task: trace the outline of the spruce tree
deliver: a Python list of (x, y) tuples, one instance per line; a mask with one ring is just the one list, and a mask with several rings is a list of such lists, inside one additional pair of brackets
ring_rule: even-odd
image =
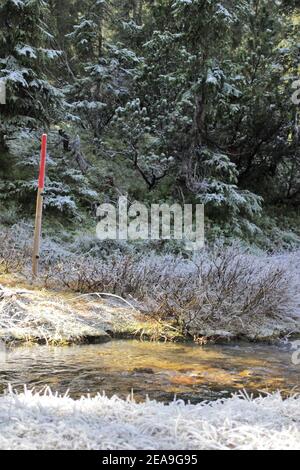
[(48, 127), (56, 111), (61, 95), (48, 79), (47, 70), (50, 61), (58, 57), (60, 52), (51, 48), (51, 35), (47, 29), (47, 18), (48, 12), (47, 3), (42, 0), (2, 0), (0, 4), (0, 79), (6, 82), (6, 104), (0, 107), (0, 150), (8, 150), (10, 141), (20, 130), (31, 130), (40, 127)]
[(103, 35), (105, 23), (108, 27), (109, 2), (102, 0), (95, 2), (86, 0), (84, 12), (74, 26), (73, 31), (67, 36), (72, 45), (75, 58), (80, 61), (73, 65), (76, 78), (68, 90), (70, 109), (69, 118), (80, 122), (85, 129), (91, 132), (96, 141), (102, 137), (103, 132), (113, 119), (116, 109), (129, 98), (129, 89), (133, 77), (134, 69), (137, 65), (139, 60), (135, 53), (125, 47), (120, 43), (104, 40)]
[(49, 13), (47, 3), (42, 0), (2, 0), (0, 4), (0, 80), (6, 83), (6, 104), (0, 105), (0, 200), (12, 199), (23, 202), (32, 201), (36, 185), (40, 139), (41, 133), (49, 128), (58, 117), (62, 94), (54, 85), (54, 80), (50, 73), (51, 64), (62, 53), (51, 47), (52, 37), (47, 27)]

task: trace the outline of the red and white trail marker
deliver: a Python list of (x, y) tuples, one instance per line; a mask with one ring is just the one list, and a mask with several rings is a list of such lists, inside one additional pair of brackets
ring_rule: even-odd
[(41, 153), (40, 167), (38, 185), (38, 190), (36, 208), (35, 228), (34, 237), (33, 251), (32, 268), (33, 277), (36, 277), (38, 275), (38, 271), (40, 254), (42, 223), (43, 199), (43, 195), (45, 183), (46, 160), (47, 156), (47, 134), (43, 134), (42, 138)]

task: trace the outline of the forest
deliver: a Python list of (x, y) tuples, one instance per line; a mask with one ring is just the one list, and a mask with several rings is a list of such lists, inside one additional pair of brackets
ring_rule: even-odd
[(299, 6), (294, 1), (204, 1), (90, 0), (30, 1), (1, 1), (0, 34), (0, 80), (6, 82), (7, 103), (0, 107), (0, 183), (1, 221), (12, 223), (32, 213), (38, 171), (40, 136), (43, 131), (49, 133), (49, 156), (45, 206), (51, 225), (62, 220), (71, 226), (80, 223), (90, 225), (94, 203), (117, 200), (120, 194), (127, 195), (131, 201), (205, 203), (208, 240), (240, 238), (266, 249), (296, 247), (299, 242), (298, 210), (300, 191), (298, 78), (299, 64)]
[[(300, 449), (300, 289), (300, 3), (296, 0), (0, 0), (0, 450), (154, 450), (223, 450), (266, 450)], [(174, 208), (204, 206), (204, 244), (193, 250), (185, 239), (170, 236), (125, 238), (98, 236), (104, 212), (126, 200), (133, 221), (155, 209), (173, 207), (173, 236), (176, 228)], [(197, 224), (195, 212), (190, 219), (191, 229)], [(131, 227), (126, 218), (122, 231)], [(42, 162), (46, 162), (45, 182)], [(160, 221), (156, 229), (165, 228)]]

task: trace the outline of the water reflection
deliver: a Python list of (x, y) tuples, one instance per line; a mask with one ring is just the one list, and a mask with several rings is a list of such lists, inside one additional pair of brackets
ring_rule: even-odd
[(290, 351), (274, 346), (241, 344), (237, 345), (215, 345), (202, 347), (190, 345), (146, 343), (135, 341), (115, 341), (104, 345), (78, 346), (66, 348), (42, 347), (23, 347), (8, 352), (5, 362), (1, 364), (0, 379), (0, 389), (1, 393), (10, 382), (14, 388), (19, 389), (25, 384), (29, 387), (41, 388), (48, 384), (55, 392), (64, 393), (69, 390), (72, 397), (76, 398), (88, 393), (92, 395), (105, 391), (108, 396), (117, 395), (125, 399), (132, 392), (136, 400), (144, 400), (147, 395), (152, 399), (163, 401), (171, 401), (175, 396), (195, 403), (206, 399), (210, 400), (223, 396), (227, 396), (234, 391), (242, 389), (255, 393), (259, 390), (270, 392), (278, 389), (287, 394), (293, 390), (300, 391), (299, 373), (300, 367), (292, 364)]

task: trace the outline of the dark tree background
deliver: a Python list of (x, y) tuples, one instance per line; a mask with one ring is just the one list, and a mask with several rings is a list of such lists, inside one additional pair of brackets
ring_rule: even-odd
[(105, 198), (116, 199), (121, 194), (128, 194), (130, 198), (156, 201), (204, 202), (206, 206), (208, 224), (212, 232), (251, 238), (268, 229), (278, 214), (290, 212), (296, 220), (300, 198), (299, 107), (292, 102), (293, 84), (299, 77), (299, 6), (297, 1), (234, 0), (0, 0), (0, 79), (7, 83), (7, 104), (0, 107), (0, 203), (15, 204), (23, 210), (31, 206), (35, 187), (40, 133), (46, 129), (50, 138), (46, 208), (67, 214), (70, 220), (85, 216), (90, 205)]

